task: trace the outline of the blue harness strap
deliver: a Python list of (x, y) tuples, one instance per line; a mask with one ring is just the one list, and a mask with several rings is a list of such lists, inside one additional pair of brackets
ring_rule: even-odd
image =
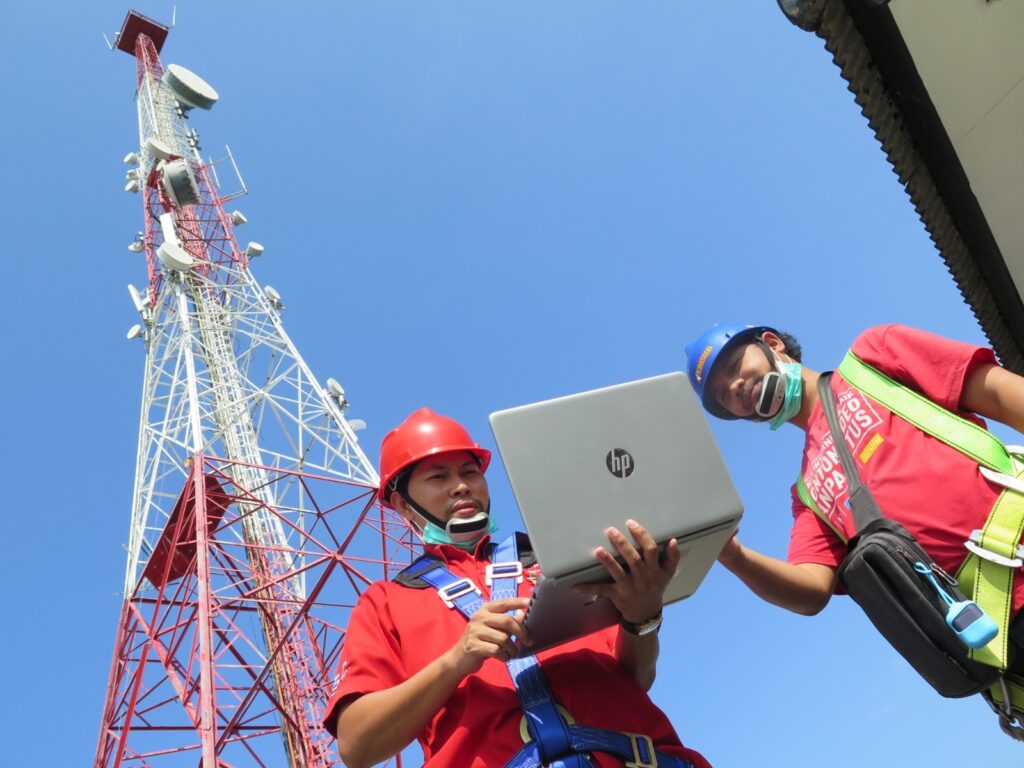
[[(593, 764), (586, 753), (600, 751), (620, 757), (628, 768), (693, 768), (688, 761), (656, 752), (649, 736), (623, 733), (573, 724), (563, 716), (549, 690), (542, 669), (534, 655), (510, 660), (506, 663), (523, 710), (527, 729), (532, 739), (507, 763), (506, 768), (592, 768)], [(480, 589), (470, 579), (456, 577), (439, 560), (432, 566), (416, 575), (435, 590), (448, 607), (457, 609), (468, 621), (485, 602)], [(486, 579), (493, 600), (515, 597), (523, 577), (516, 534), (512, 534), (498, 545), (487, 568)]]
[(581, 751), (573, 749), (569, 724), (558, 709), (536, 657), (532, 655), (509, 660), (506, 664), (512, 679), (523, 710), (527, 729), (533, 741), (527, 743), (536, 745), (538, 757), (544, 765), (572, 768), (590, 768), (593, 764)]
[[(651, 739), (645, 735), (621, 733), (602, 729), (570, 724), (568, 727), (572, 749), (581, 752), (601, 751), (619, 757), (627, 768), (693, 768), (692, 764), (687, 760), (662, 753), (654, 750)], [(545, 763), (541, 757), (538, 742), (530, 741), (505, 765), (505, 768), (541, 768), (545, 766), (563, 765), (557, 762)]]

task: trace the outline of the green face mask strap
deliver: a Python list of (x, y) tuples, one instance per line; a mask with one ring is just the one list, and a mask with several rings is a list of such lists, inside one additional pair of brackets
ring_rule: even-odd
[(802, 367), (800, 363), (784, 363), (780, 361), (777, 365), (785, 386), (783, 402), (779, 411), (769, 422), (772, 431), (776, 430), (798, 413), (800, 409), (802, 399), (803, 385), (801, 374)]

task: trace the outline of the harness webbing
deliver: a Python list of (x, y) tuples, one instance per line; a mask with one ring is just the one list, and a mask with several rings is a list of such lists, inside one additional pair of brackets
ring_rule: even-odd
[[(535, 744), (538, 757), (543, 765), (563, 765), (567, 768), (592, 768), (593, 764), (585, 753), (574, 749), (567, 720), (559, 711), (535, 656), (527, 656), (510, 660), (505, 664), (511, 676), (525, 716), (526, 727), (533, 740), (527, 744)], [(508, 765), (516, 764), (517, 754)]]
[[(848, 383), (892, 412), (931, 436), (988, 468), (1011, 478), (1024, 474), (1015, 467), (1013, 459), (1001, 441), (985, 429), (949, 411), (880, 372), (849, 351), (838, 369)], [(1009, 662), (1009, 627), (1012, 616), (1012, 605), (1014, 569), (972, 553), (966, 557), (957, 574), (962, 587), (999, 626), (999, 634), (985, 648), (971, 650), (971, 659), (1004, 670)], [(1005, 487), (990, 512), (977, 542), (980, 548), (1006, 558), (1013, 558), (1024, 532), (1024, 495)]]
[[(1024, 469), (1018, 470), (1014, 459), (1001, 441), (985, 429), (947, 410), (889, 377), (863, 361), (850, 350), (837, 370), (850, 385), (922, 431), (972, 459), (998, 475), (986, 474), (987, 479), (1007, 486), (1024, 478)], [(1012, 614), (1014, 568), (980, 556), (971, 550), (956, 574), (963, 589), (999, 625), (999, 634), (986, 647), (971, 650), (971, 658), (1004, 671), (1003, 679), (985, 694), (998, 712), (1003, 730), (1014, 739), (1024, 739), (1024, 678), (1004, 673), (1010, 661), (1009, 630)], [(1016, 557), (1024, 530), (1024, 494), (1005, 486), (973, 543), (980, 549), (1008, 560)], [(800, 501), (829, 526), (844, 544), (848, 543), (845, 533), (834, 525), (813, 500), (801, 474), (795, 484)]]
[[(603, 729), (577, 725), (563, 715), (551, 694), (539, 662), (533, 655), (509, 660), (506, 665), (519, 698), (527, 730), (531, 738), (507, 764), (507, 768), (593, 768), (587, 752), (600, 751), (616, 755), (630, 768), (693, 768), (688, 761), (655, 751), (651, 739), (643, 735), (620, 733)], [(437, 590), (439, 597), (469, 620), (485, 602), (480, 589), (468, 579), (455, 577), (440, 560), (422, 557), (410, 566), (419, 578)], [(498, 545), (488, 569), (491, 582), (491, 600), (516, 597), (523, 570), (514, 566), (519, 563), (517, 540), (514, 534)]]
[(984, 428), (949, 411), (887, 376), (859, 359), (852, 351), (848, 351), (838, 370), (850, 385), (864, 393), (921, 430), (986, 466), (999, 472), (1015, 474), (1013, 461), (1002, 442)]

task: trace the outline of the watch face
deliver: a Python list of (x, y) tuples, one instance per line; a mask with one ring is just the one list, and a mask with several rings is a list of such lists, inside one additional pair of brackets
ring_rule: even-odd
[(652, 633), (659, 629), (663, 619), (659, 616), (659, 617), (638, 627), (636, 634), (641, 636)]
[(635, 635), (642, 636), (655, 631), (659, 628), (662, 622), (662, 616), (659, 614), (658, 616), (641, 624), (636, 624), (624, 621), (620, 625), (628, 632)]

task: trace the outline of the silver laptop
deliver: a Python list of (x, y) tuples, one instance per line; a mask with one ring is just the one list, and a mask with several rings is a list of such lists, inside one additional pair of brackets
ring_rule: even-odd
[(711, 433), (701, 406), (682, 373), (673, 373), (492, 413), (489, 420), (543, 575), (535, 590), (525, 621), (534, 640), (531, 653), (619, 622), (618, 613), (606, 599), (593, 600), (573, 592), (570, 586), (583, 582), (607, 580), (607, 572), (592, 553), (600, 545), (615, 554), (603, 531), (613, 525), (629, 537), (626, 522), (630, 517), (643, 524), (661, 546), (676, 537), (682, 555), (680, 566), (665, 592), (665, 604), (692, 596), (737, 527), (743, 508)]

